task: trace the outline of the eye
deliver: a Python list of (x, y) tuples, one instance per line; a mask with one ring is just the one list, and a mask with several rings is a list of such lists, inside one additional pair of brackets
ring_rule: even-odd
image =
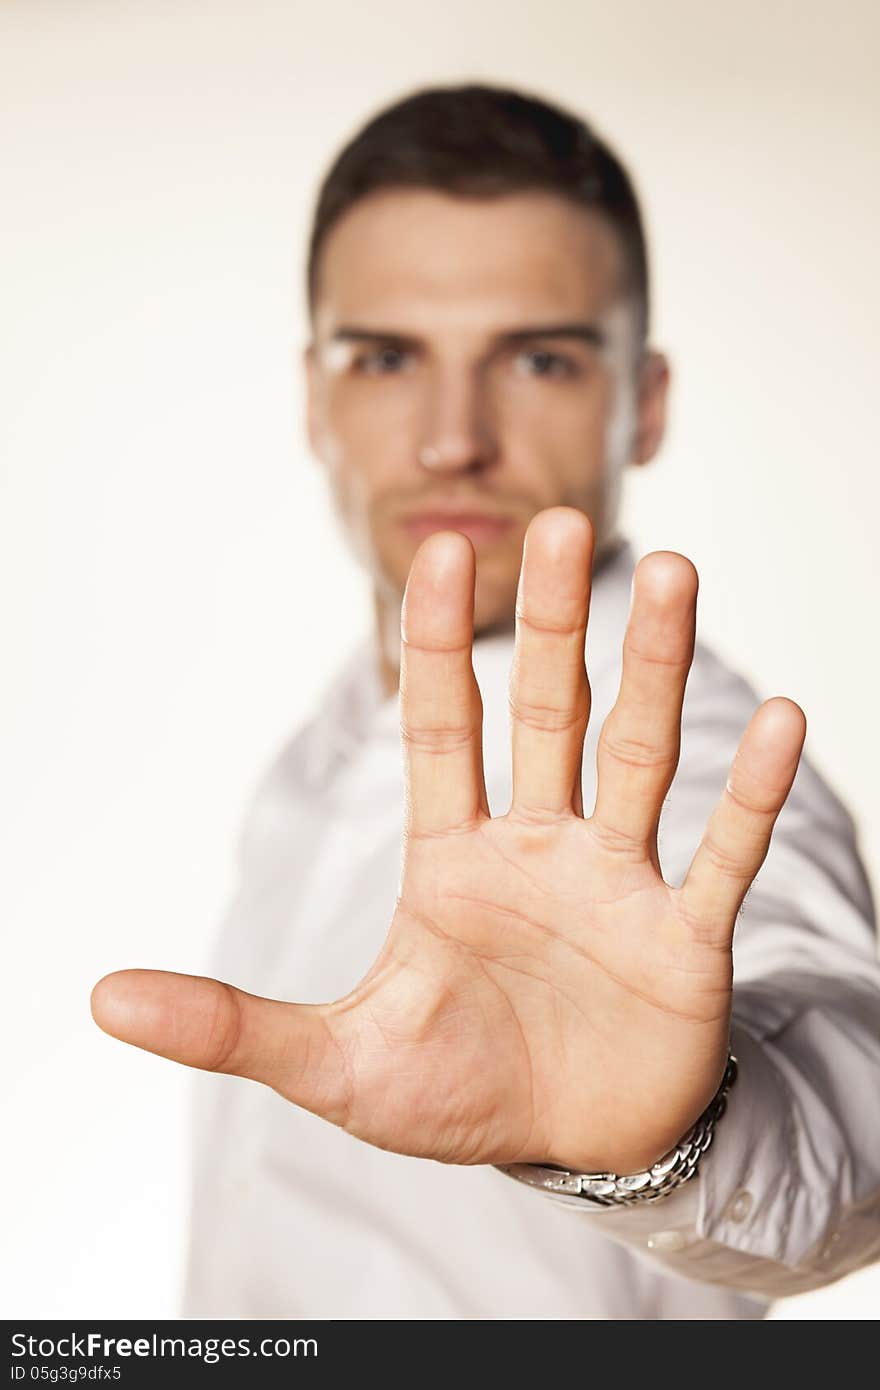
[(549, 377), (569, 377), (575, 374), (577, 369), (575, 362), (570, 357), (545, 349), (527, 349), (517, 354), (514, 364), (518, 374), (526, 376)]
[(385, 344), (359, 353), (354, 360), (354, 365), (357, 370), (368, 375), (387, 375), (398, 374), (410, 364), (411, 354), (392, 344)]

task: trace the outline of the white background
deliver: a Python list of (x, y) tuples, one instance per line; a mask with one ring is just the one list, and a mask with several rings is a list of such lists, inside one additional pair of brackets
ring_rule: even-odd
[[(185, 1214), (187, 1073), (101, 1035), (88, 1015), (90, 986), (112, 968), (153, 965), (198, 973), (228, 890), (242, 803), (269, 755), (315, 700), (342, 653), (369, 621), (363, 581), (339, 545), (318, 470), (304, 450), (298, 360), (303, 338), (300, 258), (316, 182), (336, 148), (375, 107), (426, 81), (473, 78), (515, 82), (575, 106), (606, 133), (632, 167), (646, 206), (654, 256), (657, 343), (669, 349), (677, 376), (671, 434), (660, 459), (628, 482), (628, 528), (639, 549), (676, 548), (693, 557), (701, 576), (701, 632), (769, 694), (788, 693), (808, 712), (810, 752), (856, 813), (875, 883), (880, 850), (876, 716), (877, 517), (878, 89), (872, 64), (880, 42), (880, 7), (865, 3), (539, 0), (341, 2), (8, 0), (0, 8), (0, 136), (2, 159), (0, 391), (3, 830), (3, 1315), (53, 1317), (175, 1315)], [(779, 1306), (779, 1317), (870, 1318), (880, 1305), (880, 1270)]]

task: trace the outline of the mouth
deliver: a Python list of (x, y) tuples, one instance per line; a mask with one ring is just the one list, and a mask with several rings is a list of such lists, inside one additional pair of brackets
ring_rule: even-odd
[(401, 525), (411, 538), (420, 541), (436, 531), (447, 530), (457, 531), (467, 536), (475, 546), (498, 540), (511, 531), (514, 525), (514, 518), (473, 511), (440, 512), (435, 510), (418, 513), (402, 518)]

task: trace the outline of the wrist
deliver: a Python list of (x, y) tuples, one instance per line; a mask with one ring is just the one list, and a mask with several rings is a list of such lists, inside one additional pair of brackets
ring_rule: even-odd
[(660, 1159), (634, 1172), (585, 1170), (554, 1164), (528, 1164), (494, 1165), (509, 1176), (541, 1190), (603, 1207), (658, 1200), (694, 1177), (703, 1154), (712, 1142), (715, 1125), (724, 1113), (727, 1094), (737, 1078), (737, 1060), (731, 1053), (719, 1087), (709, 1104), (690, 1128)]
[[(614, 1128), (610, 1133), (606, 1122), (601, 1125), (601, 1132), (584, 1144), (585, 1115), (568, 1115), (569, 1132), (554, 1134), (554, 1141), (536, 1162), (543, 1166), (573, 1172), (610, 1172), (621, 1175), (634, 1174), (648, 1169), (668, 1154), (699, 1121), (722, 1091), (729, 1088), (729, 1049), (725, 1046), (711, 1074), (695, 1088), (694, 1078), (667, 1076), (665, 1089), (641, 1095), (638, 1109), (627, 1110), (627, 1100), (613, 1102)], [(679, 1094), (684, 1086), (689, 1099)]]

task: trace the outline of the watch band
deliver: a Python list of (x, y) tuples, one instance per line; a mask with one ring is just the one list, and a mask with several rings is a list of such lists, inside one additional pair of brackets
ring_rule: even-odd
[(623, 1176), (611, 1173), (578, 1173), (551, 1165), (520, 1164), (494, 1165), (505, 1174), (532, 1187), (574, 1202), (603, 1207), (627, 1206), (658, 1200), (684, 1184), (696, 1175), (700, 1158), (712, 1142), (714, 1127), (726, 1109), (726, 1098), (737, 1077), (737, 1059), (730, 1053), (723, 1078), (713, 1099), (680, 1141), (649, 1168), (640, 1172)]

